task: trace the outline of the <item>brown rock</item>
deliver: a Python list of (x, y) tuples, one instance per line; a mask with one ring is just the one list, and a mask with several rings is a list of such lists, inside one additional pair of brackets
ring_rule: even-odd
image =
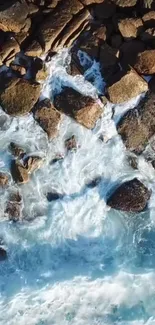
[(76, 151), (77, 147), (77, 144), (75, 136), (73, 134), (73, 136), (65, 141), (65, 146), (68, 151)]
[(6, 215), (9, 219), (10, 220), (15, 222), (20, 220), (22, 216), (22, 198), (18, 191), (13, 193), (10, 193), (8, 200), (6, 204), (5, 213)]
[(142, 18), (143, 22), (145, 27), (150, 28), (151, 28), (155, 27), (155, 11), (149, 11), (149, 12), (145, 14)]
[(17, 73), (17, 74), (22, 76), (26, 74), (26, 69), (23, 67), (19, 65), (13, 63), (12, 62), (10, 66), (13, 71)]
[(40, 168), (43, 162), (43, 159), (41, 157), (35, 156), (29, 156), (25, 159), (24, 160), (24, 166), (28, 171), (30, 173), (34, 172), (35, 170)]
[(28, 81), (23, 79), (13, 78), (9, 87), (3, 90), (0, 95), (0, 104), (7, 114), (15, 116), (22, 115), (26, 114), (31, 111), (31, 110), (37, 101), (39, 97), (40, 93), (40, 85), (35, 83), (31, 83)]
[[(145, 42), (150, 42), (155, 41), (155, 28), (149, 28), (145, 30), (140, 36), (141, 40)], [(151, 45), (153, 45), (152, 43)]]
[(114, 2), (117, 6), (122, 7), (132, 7), (136, 5), (137, 1), (138, 0), (112, 0), (112, 2)]
[(77, 122), (90, 129), (92, 129), (95, 125), (96, 121), (101, 117), (102, 111), (102, 110), (98, 103), (92, 98), (81, 94), (77, 91), (73, 89), (68, 87), (64, 87), (62, 92), (54, 97), (54, 106), (59, 110), (75, 119)]
[(27, 48), (25, 51), (25, 55), (29, 56), (36, 57), (41, 55), (43, 51), (41, 46), (35, 39)]
[(7, 259), (7, 254), (6, 250), (1, 247), (0, 248), (0, 261), (3, 261)]
[(82, 0), (80, 1), (84, 4), (83, 5), (87, 6), (92, 4), (96, 4), (101, 3), (105, 0)]
[(143, 211), (146, 207), (151, 195), (151, 191), (148, 190), (139, 180), (135, 178), (135, 179), (126, 182), (119, 186), (115, 191), (110, 197), (107, 202), (107, 203), (110, 207), (115, 209), (133, 213), (139, 212)]
[(29, 180), (28, 170), (17, 160), (13, 160), (11, 166), (11, 173), (13, 178), (16, 183), (21, 184), (27, 183)]
[(58, 128), (61, 120), (61, 116), (60, 112), (57, 111), (52, 104), (49, 99), (45, 99), (45, 100), (40, 101), (37, 105), (35, 109), (34, 117), (39, 124), (47, 134), (49, 138), (55, 138), (58, 132)]
[(24, 27), (25, 21), (28, 15), (28, 7), (25, 1), (24, 0), (21, 2), (13, 2), (11, 6), (7, 7), (7, 9), (1, 10), (0, 13), (0, 29), (6, 32), (9, 31), (17, 33)]
[(125, 39), (129, 39), (136, 38), (141, 32), (143, 28), (143, 23), (141, 19), (139, 18), (127, 18), (119, 21), (118, 26), (119, 30), (121, 34)]
[(155, 73), (155, 50), (147, 50), (139, 54), (137, 58), (136, 63), (134, 66), (135, 69), (139, 74), (150, 75)]
[(127, 112), (121, 119), (117, 126), (118, 132), (121, 136), (126, 148), (138, 154), (142, 152), (147, 145), (150, 138), (154, 135), (155, 131), (155, 94), (153, 93), (149, 93), (140, 103), (137, 108), (132, 109)]
[(144, 92), (148, 90), (148, 85), (146, 81), (142, 78), (132, 69), (126, 73), (124, 74), (125, 73), (118, 74), (118, 79), (115, 83), (115, 77), (114, 79), (114, 83), (110, 86), (107, 89), (108, 97), (111, 102), (117, 104), (122, 103), (128, 101), (133, 98)]
[(9, 146), (9, 150), (14, 157), (21, 158), (25, 153), (26, 152), (22, 149), (24, 148), (22, 148), (17, 144), (13, 142), (11, 142)]
[(8, 175), (4, 173), (0, 172), (0, 187), (4, 187), (4, 186), (8, 185), (9, 179)]
[(36, 81), (38, 82), (43, 81), (47, 78), (48, 74), (48, 72), (44, 66), (43, 68), (36, 73)]
[(18, 45), (17, 41), (13, 38), (8, 39), (5, 43), (4, 43), (0, 52), (0, 65), (1, 65), (11, 59), (12, 62), (16, 54), (17, 53), (20, 51), (19, 43)]

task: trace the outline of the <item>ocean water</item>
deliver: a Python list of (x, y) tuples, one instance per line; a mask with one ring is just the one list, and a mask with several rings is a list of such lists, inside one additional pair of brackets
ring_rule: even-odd
[[(5, 219), (3, 213), (7, 195), (10, 190), (17, 187), (12, 183), (6, 191), (0, 190), (0, 239), (8, 254), (8, 259), (0, 264), (0, 325), (118, 325), (155, 325), (155, 170), (145, 161), (144, 157), (139, 157), (137, 171), (131, 168), (128, 161), (128, 154), (116, 130), (116, 123), (124, 112), (136, 106), (144, 94), (128, 102), (117, 106), (107, 104), (103, 109), (103, 115), (101, 119), (93, 130), (87, 130), (68, 117), (63, 116), (62, 122), (59, 128), (59, 136), (49, 143), (46, 135), (40, 127), (34, 120), (31, 114), (25, 117), (11, 118), (0, 109), (0, 170), (9, 172), (11, 157), (7, 149), (11, 140), (20, 144), (29, 153), (40, 155), (44, 159), (44, 163), (40, 169), (33, 174), (29, 183), (19, 187), (23, 197), (23, 210), (24, 220), (17, 223), (13, 223)], [(66, 67), (70, 62), (69, 52), (65, 49), (48, 63), (49, 76), (42, 86), (42, 97), (53, 97), (54, 93), (60, 91), (63, 85), (70, 85), (84, 94), (96, 98), (103, 108), (98, 96), (105, 85), (101, 78), (98, 64), (94, 62), (85, 75), (86, 78), (94, 78), (94, 85), (90, 84), (83, 76), (72, 77), (67, 74)], [(128, 214), (110, 209), (106, 204), (107, 197), (112, 189), (119, 183), (137, 177), (153, 190), (148, 211), (138, 214)], [(64, 146), (64, 141), (74, 134), (78, 144), (78, 151), (67, 153)], [(49, 191), (55, 191), (64, 195), (58, 201), (47, 202), (46, 196)], [(86, 185), (97, 177), (101, 178), (99, 183), (93, 188)], [(59, 154), (65, 158), (53, 164), (52, 160)], [(80, 54), (84, 64), (90, 59)], [(101, 135), (104, 141), (99, 140)]]

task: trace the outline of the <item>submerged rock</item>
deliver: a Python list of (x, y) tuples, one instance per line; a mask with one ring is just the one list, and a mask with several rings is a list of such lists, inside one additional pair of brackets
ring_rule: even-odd
[(146, 207), (151, 195), (151, 191), (148, 190), (139, 180), (135, 178), (135, 179), (132, 180), (124, 183), (118, 187), (108, 200), (107, 203), (110, 207), (116, 209), (116, 210), (120, 210), (128, 212), (132, 212), (134, 213), (143, 211)]
[(25, 153), (24, 149), (19, 146), (19, 145), (13, 142), (11, 142), (8, 149), (9, 149), (9, 150), (13, 156), (18, 158), (22, 157)]
[(4, 187), (4, 186), (8, 185), (9, 179), (8, 175), (4, 173), (0, 172), (0, 187)]
[(9, 220), (13, 221), (15, 222), (20, 220), (22, 216), (22, 198), (19, 192), (13, 192), (12, 194), (11, 192), (8, 198), (8, 202), (7, 200), (5, 212), (6, 216), (8, 216)]
[(73, 136), (65, 141), (65, 146), (68, 151), (72, 150), (76, 150), (77, 148), (77, 144), (75, 136), (73, 134)]
[(7, 254), (6, 250), (1, 247), (0, 248), (0, 261), (3, 261), (7, 259)]
[(61, 113), (55, 109), (50, 100), (48, 99), (44, 99), (37, 104), (34, 111), (34, 117), (39, 124), (42, 128), (47, 134), (50, 139), (51, 139), (57, 136), (58, 132), (59, 125), (61, 120)]
[(61, 93), (55, 96), (54, 101), (54, 106), (59, 110), (75, 119), (77, 122), (86, 127), (90, 129), (94, 128), (96, 121), (101, 117), (102, 111), (102, 110), (97, 101), (90, 97), (82, 95), (82, 94), (77, 91), (73, 89), (68, 87), (64, 87)]
[(26, 114), (31, 111), (31, 110), (37, 101), (40, 95), (40, 85), (35, 83), (31, 83), (28, 81), (23, 79), (15, 78), (13, 79), (12, 79), (10, 84), (8, 87), (1, 91), (0, 98), (0, 103), (5, 112), (10, 115), (15, 116), (22, 115)]

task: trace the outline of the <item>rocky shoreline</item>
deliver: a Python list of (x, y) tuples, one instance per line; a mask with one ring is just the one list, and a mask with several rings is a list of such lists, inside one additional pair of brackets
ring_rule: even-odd
[[(35, 120), (48, 136), (49, 141), (55, 138), (58, 134), (64, 114), (68, 116), (87, 129), (93, 129), (104, 112), (104, 107), (107, 102), (115, 104), (122, 104), (141, 94), (146, 93), (145, 98), (141, 100), (138, 106), (128, 111), (122, 116), (117, 125), (117, 130), (123, 141), (128, 151), (136, 157), (143, 153), (151, 138), (155, 133), (155, 76), (155, 1), (143, 0), (24, 0), (17, 1), (13, 0), (5, 1), (0, 0), (0, 104), (5, 113), (14, 117), (23, 116), (27, 114), (32, 114)], [(105, 84), (99, 95), (98, 99), (83, 95), (76, 89), (66, 86), (58, 93), (54, 94), (53, 101), (48, 98), (41, 98), (42, 84), (48, 76), (47, 64), (58, 51), (68, 46), (71, 56), (71, 61), (67, 71), (71, 76), (82, 75), (91, 67), (94, 59), (100, 66), (100, 72)], [(44, 162), (41, 157), (29, 154), (17, 143), (11, 142), (8, 148), (11, 158), (10, 174), (0, 173), (0, 186), (4, 189), (9, 186), (11, 176), (18, 187), (19, 191), (10, 194), (6, 202), (4, 214), (10, 221), (19, 221), (22, 217), (22, 198), (20, 191), (20, 185), (28, 182), (32, 173), (39, 168)], [(130, 212), (140, 212), (145, 209), (152, 192), (135, 178), (129, 182), (121, 184), (107, 199), (107, 204), (114, 209)], [(67, 151), (79, 150), (74, 135), (65, 141)], [(48, 193), (47, 200), (52, 201), (63, 197), (57, 193)], [(89, 58), (83, 65), (79, 55), (84, 52)], [(1, 247), (0, 257), (3, 261), (6, 255)], [(154, 168), (154, 160), (146, 155), (145, 159), (151, 162)], [(152, 77), (150, 81), (146, 82), (148, 76)], [(93, 83), (88, 74), (87, 80)], [(92, 184), (96, 185), (96, 181), (92, 179)]]

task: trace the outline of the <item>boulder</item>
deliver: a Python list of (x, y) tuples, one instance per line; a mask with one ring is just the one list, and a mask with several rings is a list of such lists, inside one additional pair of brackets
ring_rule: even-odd
[(8, 148), (12, 155), (16, 158), (21, 158), (25, 153), (24, 149), (22, 148), (17, 144), (13, 142), (11, 142), (9, 146), (9, 148)]
[(26, 69), (23, 67), (17, 64), (13, 63), (12, 62), (10, 66), (11, 68), (17, 75), (17, 76), (21, 77), (19, 76), (22, 76), (26, 74)]
[(8, 87), (3, 90), (1, 90), (0, 99), (0, 103), (2, 107), (6, 113), (13, 116), (17, 116), (26, 114), (31, 111), (38, 99), (40, 95), (40, 85), (35, 83), (31, 83), (27, 80), (18, 78), (15, 78), (11, 80), (9, 87)]
[(111, 208), (127, 212), (135, 213), (143, 211), (146, 207), (151, 195), (151, 191), (148, 190), (137, 178), (134, 179), (126, 182), (120, 185), (109, 198), (107, 202), (107, 203)]
[(27, 169), (28, 173), (31, 173), (35, 171), (35, 170), (40, 168), (43, 162), (43, 159), (41, 157), (35, 156), (29, 156), (25, 158), (24, 161), (24, 167)]
[(42, 47), (41, 46), (38, 41), (34, 40), (28, 45), (28, 46), (24, 52), (25, 52), (25, 55), (34, 57), (41, 56), (41, 55), (43, 51)]
[(13, 32), (18, 33), (24, 27), (25, 23), (25, 21), (29, 13), (28, 6), (26, 2), (27, 1), (22, 0), (22, 1), (18, 2), (20, 1), (13, 2), (12, 5), (11, 5), (5, 9), (0, 11), (0, 29), (6, 32)]
[(34, 117), (35, 119), (47, 134), (50, 139), (56, 137), (58, 133), (59, 123), (60, 125), (61, 119), (61, 113), (56, 110), (52, 104), (49, 99), (44, 99), (37, 104), (34, 111)]
[(155, 73), (155, 50), (146, 50), (143, 52), (138, 54), (136, 62), (134, 66), (135, 69), (139, 74), (150, 75)]
[(77, 147), (77, 144), (75, 136), (73, 134), (73, 136), (65, 141), (65, 147), (67, 150), (68, 151), (76, 151)]
[(125, 39), (130, 39), (135, 38), (142, 32), (143, 28), (143, 24), (142, 19), (138, 18), (127, 18), (125, 19), (121, 19), (118, 23), (118, 27), (121, 34)]
[(3, 45), (0, 52), (0, 65), (4, 64), (8, 64), (7, 65), (14, 59), (16, 54), (20, 51), (20, 48), (18, 42), (12, 37), (10, 38), (8, 38), (6, 42)]
[(147, 28), (151, 28), (155, 27), (155, 11), (149, 11), (149, 12), (145, 14), (142, 18), (144, 26)]
[(123, 67), (128, 67), (128, 65), (134, 66), (135, 63), (137, 58), (137, 55), (145, 50), (145, 45), (142, 41), (135, 39), (137, 40), (133, 40), (126, 42), (124, 42), (120, 48), (120, 62)]
[(23, 184), (28, 182), (29, 180), (29, 178), (28, 169), (24, 166), (17, 160), (13, 160), (11, 166), (11, 173), (14, 181), (19, 184)]
[(90, 129), (94, 128), (95, 124), (100, 117), (101, 117), (102, 111), (101, 107), (100, 106), (97, 102), (97, 101), (90, 97), (82, 95), (82, 94), (77, 91), (73, 89), (68, 87), (64, 87), (61, 93), (55, 96), (54, 99), (54, 106), (59, 110), (67, 115), (71, 116), (73, 118), (79, 123), (84, 126)]
[(113, 78), (112, 86), (111, 84), (107, 89), (108, 99), (113, 103), (117, 104), (125, 102), (130, 100), (131, 99), (148, 90), (148, 85), (146, 81), (142, 78), (132, 69), (131, 69), (126, 73), (120, 73)]
[(1, 247), (0, 248), (0, 261), (3, 261), (7, 259), (7, 254), (6, 250)]
[(155, 131), (155, 93), (151, 92), (153, 93), (148, 93), (144, 99), (139, 103), (138, 107), (135, 108), (128, 111), (121, 119), (118, 124), (117, 129), (127, 149), (128, 149), (138, 154), (142, 152), (147, 145), (150, 138), (154, 135)]
[(4, 187), (4, 186), (8, 185), (9, 179), (8, 175), (4, 173), (0, 172), (0, 187)]
[(15, 222), (20, 220), (22, 216), (22, 198), (19, 192), (13, 192), (15, 193), (10, 193), (9, 198), (8, 196), (8, 201), (6, 203), (5, 214), (9, 219), (10, 220)]

